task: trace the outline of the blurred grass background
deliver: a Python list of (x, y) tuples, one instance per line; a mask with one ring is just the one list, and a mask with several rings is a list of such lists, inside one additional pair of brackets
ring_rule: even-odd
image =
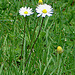
[[(33, 38), (33, 35), (32, 35), (38, 19), (37, 16), (37, 12), (36, 14), (35, 9), (38, 4), (38, 0), (0, 0), (0, 75), (75, 75), (75, 56), (75, 1), (73, 0), (43, 0), (43, 3), (46, 3), (52, 6), (53, 10), (53, 16), (49, 17), (46, 16), (44, 20), (43, 26), (39, 37), (34, 47), (34, 51), (32, 53), (28, 63), (27, 64), (25, 68), (24, 64), (29, 54), (30, 50), (30, 48), (28, 51), (28, 48), (32, 38)], [(35, 13), (35, 14), (32, 15), (26, 18), (27, 22), (26, 23), (26, 35), (24, 44), (23, 59), (21, 60), (24, 60), (20, 62), (21, 49), (22, 45), (23, 35), (24, 27), (23, 29), (25, 22), (24, 17), (19, 15), (19, 9), (24, 6), (31, 7)], [(57, 54), (56, 50), (57, 48), (57, 46), (61, 46), (63, 48), (64, 52), (61, 54)], [(40, 16), (39, 20), (35, 35), (34, 41), (38, 32), (41, 22), (42, 18)]]

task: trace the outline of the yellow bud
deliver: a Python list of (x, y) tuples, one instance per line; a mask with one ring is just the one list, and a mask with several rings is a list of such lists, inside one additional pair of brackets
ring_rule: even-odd
[(57, 52), (60, 53), (64, 52), (63, 51), (62, 47), (60, 46), (57, 47)]
[(40, 0), (38, 2), (38, 4), (43, 4), (43, 2), (44, 1)]
[(8, 15), (12, 16), (14, 14), (11, 13)]

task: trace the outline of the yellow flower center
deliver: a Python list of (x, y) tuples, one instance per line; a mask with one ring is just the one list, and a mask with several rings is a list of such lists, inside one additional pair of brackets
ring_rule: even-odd
[(39, 4), (43, 4), (43, 1), (41, 0), (38, 1)]
[(47, 13), (47, 10), (45, 9), (42, 10), (43, 13)]
[(25, 10), (24, 14), (28, 14), (27, 10), (26, 12)]

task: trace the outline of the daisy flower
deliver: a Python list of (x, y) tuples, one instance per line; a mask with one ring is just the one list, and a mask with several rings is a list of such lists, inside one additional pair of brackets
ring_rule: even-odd
[(43, 18), (44, 17), (47, 15), (48, 16), (52, 16), (53, 10), (53, 9), (50, 5), (44, 4), (42, 5), (38, 5), (36, 9), (37, 14), (38, 13), (37, 17), (39, 17), (41, 14)]
[(29, 8), (25, 7), (21, 7), (23, 8), (20, 8), (19, 12), (21, 16), (22, 14), (24, 17), (29, 16), (32, 14), (33, 14), (32, 9), (33, 8), (27, 7)]

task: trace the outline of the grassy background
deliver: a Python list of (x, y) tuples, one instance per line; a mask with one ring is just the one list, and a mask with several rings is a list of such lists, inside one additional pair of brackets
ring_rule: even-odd
[[(34, 51), (33, 51), (29, 60), (25, 68), (24, 64), (29, 54), (30, 50), (30, 48), (28, 51), (28, 47), (30, 43), (32, 38), (33, 38), (33, 32), (36, 25), (38, 19), (37, 17), (37, 13), (26, 18), (26, 35), (24, 43), (23, 56), (22, 62), (20, 59), (21, 51), (23, 36), (24, 28), (23, 28), (25, 23), (25, 19), (24, 17), (19, 15), (19, 9), (24, 6), (27, 6), (32, 7), (34, 12), (35, 12), (35, 9), (38, 3), (38, 0), (0, 0), (0, 75), (75, 75), (74, 73), (75, 71), (75, 51), (74, 52), (75, 48), (75, 4), (74, 0), (43, 0), (43, 2), (51, 5), (53, 9), (53, 16), (49, 17), (46, 16), (44, 20), (43, 26), (39, 37), (34, 47)], [(39, 20), (35, 35), (33, 42), (35, 40), (36, 36), (38, 33), (39, 28), (41, 24), (42, 19), (40, 16)], [(61, 46), (63, 48), (64, 52), (61, 54), (57, 54), (56, 50), (57, 46)], [(31, 47), (33, 44), (32, 42), (32, 44)]]

